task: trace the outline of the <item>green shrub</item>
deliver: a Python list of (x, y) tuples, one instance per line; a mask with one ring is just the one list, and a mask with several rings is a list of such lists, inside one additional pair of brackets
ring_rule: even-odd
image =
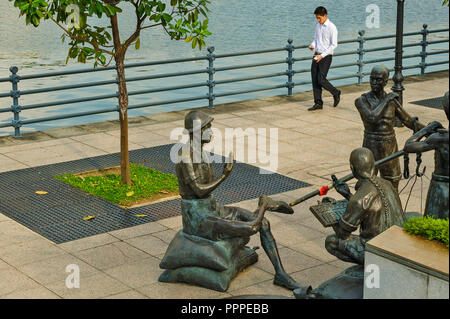
[(436, 240), (445, 244), (448, 250), (449, 246), (449, 219), (435, 219), (431, 217), (427, 216), (428, 217), (414, 217), (405, 222), (403, 226), (404, 230), (411, 234), (415, 235), (419, 235), (430, 240)]

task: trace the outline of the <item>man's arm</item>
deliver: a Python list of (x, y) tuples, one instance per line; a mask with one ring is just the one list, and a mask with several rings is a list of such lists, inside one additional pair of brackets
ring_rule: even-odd
[(208, 195), (213, 191), (228, 177), (231, 172), (233, 165), (232, 163), (226, 163), (224, 167), (224, 171), (222, 175), (217, 179), (210, 183), (206, 184), (202, 184), (198, 182), (198, 176), (196, 176), (192, 162), (184, 163), (182, 168), (183, 174), (185, 181), (195, 193), (198, 197), (202, 198)]
[(355, 196), (348, 202), (347, 206), (346, 211), (339, 221), (333, 228), (338, 238), (345, 239), (349, 237), (351, 233), (355, 231), (359, 226), (361, 222), (361, 218), (363, 211), (363, 205), (362, 201)]
[(412, 117), (406, 112), (397, 99), (396, 98), (393, 102), (396, 106), (396, 115), (404, 125), (415, 132), (417, 132), (425, 127), (425, 125), (419, 122), (417, 118), (413, 117)]
[(313, 41), (309, 46), (309, 48), (312, 52), (315, 48), (315, 43), (317, 39), (317, 24), (316, 26), (314, 35), (314, 39)]
[(379, 104), (374, 110), (369, 110), (367, 98), (363, 95), (359, 98), (355, 100), (355, 105), (360, 114), (362, 115), (363, 119), (371, 123), (377, 123), (381, 118), (386, 108), (393, 99), (398, 95), (395, 93), (389, 93)]
[[(432, 137), (433, 133), (437, 132), (437, 129), (442, 128), (441, 122), (434, 121), (428, 125), (424, 128), (417, 132), (407, 140), (404, 147), (404, 151), (408, 153), (418, 153), (425, 152), (431, 150), (435, 148), (434, 141)], [(423, 141), (420, 140), (424, 137), (428, 137)]]
[(326, 56), (331, 54), (338, 46), (338, 31), (336, 27), (334, 26), (333, 25), (331, 32), (331, 42), (328, 48), (321, 54), (322, 58), (325, 58)]

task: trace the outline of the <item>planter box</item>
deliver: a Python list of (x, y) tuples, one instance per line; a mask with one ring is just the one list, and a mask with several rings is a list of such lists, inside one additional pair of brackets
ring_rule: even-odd
[(365, 272), (364, 299), (449, 299), (449, 251), (444, 245), (424, 238), (406, 233), (401, 227), (394, 226), (366, 243), (365, 262)]

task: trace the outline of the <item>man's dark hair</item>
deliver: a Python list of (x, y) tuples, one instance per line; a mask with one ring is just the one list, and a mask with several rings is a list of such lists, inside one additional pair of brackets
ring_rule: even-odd
[(315, 15), (319, 15), (322, 16), (327, 15), (327, 9), (324, 7), (320, 6), (316, 8), (314, 12)]

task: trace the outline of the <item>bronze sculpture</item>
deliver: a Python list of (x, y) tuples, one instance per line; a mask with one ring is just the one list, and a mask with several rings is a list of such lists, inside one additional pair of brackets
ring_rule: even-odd
[[(364, 125), (364, 138), (362, 146), (370, 149), (373, 153), (376, 160), (384, 158), (398, 151), (398, 147), (394, 129), (395, 119), (397, 118), (407, 127), (416, 132), (424, 127), (417, 119), (412, 117), (403, 109), (398, 101), (398, 94), (392, 92), (387, 94), (384, 90), (389, 78), (389, 70), (384, 66), (376, 66), (371, 70), (370, 81), (371, 91), (362, 95), (355, 101), (355, 105), (360, 115)], [(394, 188), (398, 190), (398, 185), (401, 178), (401, 174), (400, 161), (397, 159), (384, 164), (379, 167), (381, 177), (392, 182)]]
[[(435, 170), (432, 174), (432, 179), (429, 186), (425, 207), (424, 216), (431, 216), (435, 218), (440, 218), (444, 219), (449, 217), (449, 131), (443, 128), (442, 124), (436, 121), (431, 123), (408, 139), (405, 144), (404, 151), (410, 153), (419, 153), (434, 150)], [(449, 91), (444, 95), (443, 107), (448, 120), (449, 118)]]
[[(203, 145), (210, 142), (212, 138), (211, 123), (214, 119), (202, 111), (190, 111), (185, 118), (185, 128), (190, 132), (190, 142), (184, 151), (180, 151), (181, 159), (176, 165), (176, 171), (179, 182), (179, 188), (182, 199), (182, 214), (183, 228), (172, 241), (159, 267), (167, 270), (160, 276), (160, 281), (167, 282), (185, 282), (220, 291), (226, 291), (231, 280), (239, 271), (257, 261), (257, 255), (253, 250), (245, 246), (248, 242), (251, 236), (259, 232), (262, 245), (275, 269), (274, 284), (293, 290), (302, 287), (286, 273), (280, 259), (276, 243), (270, 230), (270, 225), (264, 214), (266, 210), (292, 214), (293, 210), (288, 204), (280, 201), (275, 201), (264, 195), (260, 197), (258, 209), (253, 212), (238, 207), (224, 206), (216, 202), (211, 193), (229, 176), (233, 168), (233, 162), (225, 163), (222, 175), (216, 179), (214, 169), (203, 149)], [(195, 143), (196, 128), (201, 130), (200, 149), (196, 149)]]
[[(343, 212), (338, 212), (336, 207), (342, 206), (342, 201), (337, 202), (331, 198), (327, 197), (322, 200), (322, 204), (316, 206), (324, 206), (328, 211), (323, 209), (316, 211), (312, 210), (325, 227), (332, 226), (336, 234), (329, 235), (325, 241), (325, 247), (329, 253), (346, 262), (356, 263), (357, 265), (348, 268), (338, 275), (323, 283), (317, 289), (303, 288), (294, 290), (295, 297), (299, 299), (319, 299), (323, 298), (344, 299), (363, 299), (365, 243), (393, 225), (402, 225), (405, 219), (399, 196), (392, 183), (375, 175), (375, 162), (373, 154), (369, 149), (362, 147), (352, 151), (350, 158), (350, 165), (353, 175), (358, 181), (355, 187), (356, 192), (352, 195), (347, 184), (332, 176), (335, 190), (348, 201)], [(360, 235), (351, 234), (360, 227)], [(336, 215), (331, 219), (329, 215)]]
[[(375, 162), (373, 154), (368, 148), (359, 148), (352, 151), (350, 158), (350, 164), (352, 172), (358, 181), (355, 187), (356, 193), (352, 195), (348, 186), (344, 183), (339, 183), (335, 185), (336, 191), (348, 200), (346, 211), (337, 224), (333, 226), (336, 234), (331, 235), (326, 238), (325, 246), (328, 252), (344, 261), (364, 265), (364, 257), (365, 243), (376, 236), (394, 225), (402, 225), (405, 219), (399, 196), (393, 187), (393, 185), (386, 180), (375, 176)], [(350, 234), (355, 231), (359, 226), (360, 236)]]

